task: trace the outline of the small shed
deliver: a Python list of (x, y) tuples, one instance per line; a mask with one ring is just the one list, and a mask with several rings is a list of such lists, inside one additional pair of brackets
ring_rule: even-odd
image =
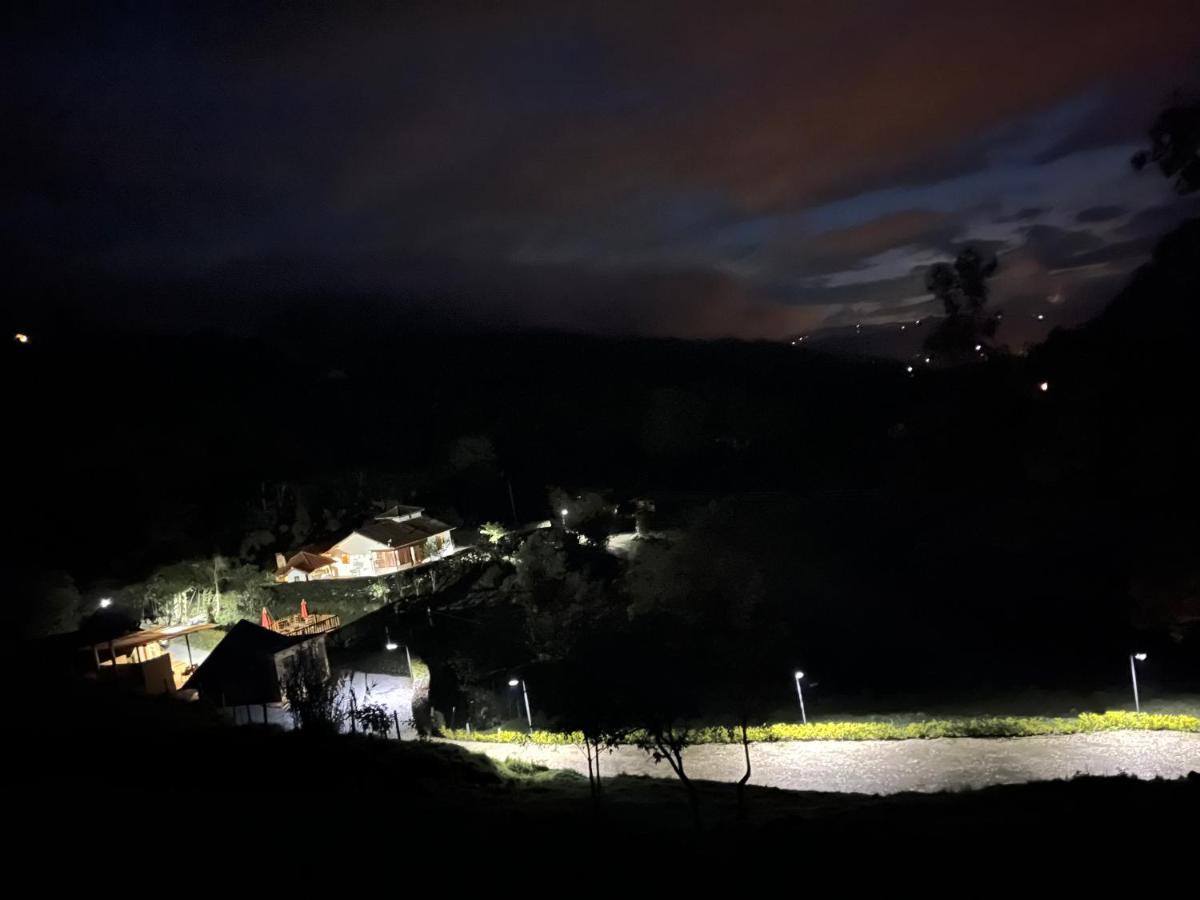
[(235, 625), (195, 672), (184, 687), (197, 689), (202, 700), (222, 706), (247, 707), (274, 705), (283, 702), (283, 685), (290, 661), (302, 653), (313, 655), (327, 676), (329, 667), (324, 635), (284, 635), (248, 621), (241, 621)]

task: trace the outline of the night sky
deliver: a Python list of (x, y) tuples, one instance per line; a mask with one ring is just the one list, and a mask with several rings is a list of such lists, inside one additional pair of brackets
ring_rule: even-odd
[(1166, 229), (1196, 209), (1153, 172), (1133, 172), (1128, 160), (1170, 89), (1194, 83), (1200, 71), (1200, 30), (1193, 2), (780, 3), (786, 12), (757, 12), (754, 5), (431, 3), (374, 11), (311, 12), (298, 5), (207, 7), (205, 12), (106, 2), (83, 14), (8, 13), (4, 31), (3, 253), (16, 297), (14, 324), (50, 310), (135, 327), (244, 326), (300, 297), (372, 298), (446, 325), (671, 336), (773, 339), (912, 321), (935, 309), (923, 288), (922, 269), (970, 241), (1001, 255), (994, 297), (1007, 314), (999, 340), (1016, 346), (1094, 314)]

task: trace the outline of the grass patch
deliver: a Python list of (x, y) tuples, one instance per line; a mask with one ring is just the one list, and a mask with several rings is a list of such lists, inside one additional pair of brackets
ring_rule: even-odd
[[(1075, 717), (990, 717), (938, 719), (900, 724), (888, 721), (811, 723), (807, 724), (778, 723), (750, 727), (747, 734), (752, 742), (902, 740), (945, 738), (989, 738), (1084, 734), (1115, 731), (1167, 731), (1200, 733), (1200, 716), (1109, 711), (1104, 713), (1083, 713)], [(487, 732), (442, 729), (441, 737), (457, 741), (551, 745), (570, 745), (582, 743), (582, 734), (546, 731), (523, 732), (502, 730)], [(717, 726), (696, 729), (690, 733), (693, 744), (731, 744), (740, 742), (740, 730), (729, 727)]]

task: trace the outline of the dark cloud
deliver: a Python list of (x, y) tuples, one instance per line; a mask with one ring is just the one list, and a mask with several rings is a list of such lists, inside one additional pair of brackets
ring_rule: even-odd
[(1068, 268), (1077, 264), (1079, 255), (1094, 251), (1104, 246), (1104, 241), (1090, 231), (1082, 230), (1069, 230), (1042, 224), (1038, 224), (1022, 229), (1025, 240), (1024, 248), (1043, 268), (1050, 270)]
[(1140, 211), (1131, 217), (1128, 222), (1116, 229), (1116, 233), (1123, 238), (1135, 238), (1160, 237), (1176, 227), (1184, 221), (1200, 214), (1200, 197), (1179, 198), (1172, 202), (1154, 206)]
[(892, 213), (854, 225), (813, 234), (801, 232), (785, 233), (773, 238), (752, 258), (768, 268), (798, 276), (822, 276), (857, 269), (873, 257), (896, 248), (910, 246), (943, 249), (950, 246), (954, 237), (960, 233), (963, 227), (956, 217), (947, 213), (930, 210), (911, 209)]
[(1076, 213), (1075, 221), (1081, 224), (1093, 224), (1112, 220), (1123, 216), (1127, 211), (1124, 207), (1115, 205), (1089, 207)]
[(1035, 219), (1047, 212), (1049, 208), (1043, 207), (1025, 207), (1010, 215), (1000, 217), (995, 220), (1003, 224), (1024, 222)]
[[(1068, 134), (1033, 160), (1040, 164), (1053, 162), (1078, 153), (1114, 145), (1136, 144), (1145, 141), (1147, 132), (1156, 110), (1165, 102), (1169, 89), (1194, 80), (1196, 58), (1193, 51), (1163, 58), (1163, 67), (1158, 78), (1146, 79), (1133, 77), (1121, 79), (1110, 74), (1098, 90), (1103, 96), (1103, 102), (1097, 103), (1091, 113)], [(1176, 9), (1168, 14), (1181, 27), (1196, 27), (1195, 10)]]
[[(918, 267), (971, 241), (971, 217), (1009, 200), (995, 195), (963, 209), (918, 198), (897, 209), (884, 194), (990, 171), (997, 141), (1021, 132), (1027, 119), (1081, 94), (1101, 96), (1094, 112), (1039, 157), (1048, 161), (1127, 133), (1172, 72), (1163, 64), (1200, 46), (1197, 31), (1179, 27), (1192, 5), (1178, 0), (1147, 0), (1133, 17), (1123, 1), (1098, 0), (1083, 15), (1068, 6), (1016, 0), (962, 4), (936, 0), (914, 11), (899, 6), (809, 5), (749, 11), (722, 4), (614, 4), (583, 13), (564, 4), (417, 4), (331, 10), (240, 4), (22, 12), (1, 39), (10, 77), (0, 111), (14, 140), (4, 142), (0, 236), (7, 257), (45, 260), (44, 270), (101, 271), (133, 283), (139, 278), (200, 280), (247, 297), (317, 290), (381, 292), (404, 304), (436, 294), (470, 298), (496, 322), (646, 333), (761, 336), (839, 317), (838, 306), (890, 309), (922, 292)], [(1089, 231), (1027, 230), (1030, 265), (1061, 267), (1105, 251)], [(856, 214), (818, 229), (807, 215), (820, 205), (862, 197)], [(1052, 200), (1031, 195), (1005, 223), (1031, 222), (1051, 210)], [(871, 276), (872, 258), (891, 253), (901, 260)], [(1131, 204), (1129, 227), (1151, 229)], [(77, 303), (98, 302), (81, 289)]]

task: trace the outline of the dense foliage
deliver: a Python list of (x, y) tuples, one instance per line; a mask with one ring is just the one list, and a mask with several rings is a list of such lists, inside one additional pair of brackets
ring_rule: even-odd
[[(989, 717), (933, 720), (901, 724), (884, 721), (864, 722), (779, 723), (748, 727), (749, 741), (756, 742), (898, 740), (947, 738), (998, 738), (1080, 734), (1126, 730), (1200, 733), (1200, 718), (1193, 716), (1110, 711), (1101, 714), (1084, 713), (1074, 718), (1021, 717)], [(448, 740), (491, 743), (509, 743), (557, 746), (582, 744), (584, 734), (536, 730), (529, 732), (498, 729), (494, 731), (443, 730), (440, 735)], [(742, 739), (738, 728), (720, 726), (690, 729), (688, 737), (691, 744), (739, 744)], [(634, 732), (627, 740), (634, 744), (639, 736)]]

